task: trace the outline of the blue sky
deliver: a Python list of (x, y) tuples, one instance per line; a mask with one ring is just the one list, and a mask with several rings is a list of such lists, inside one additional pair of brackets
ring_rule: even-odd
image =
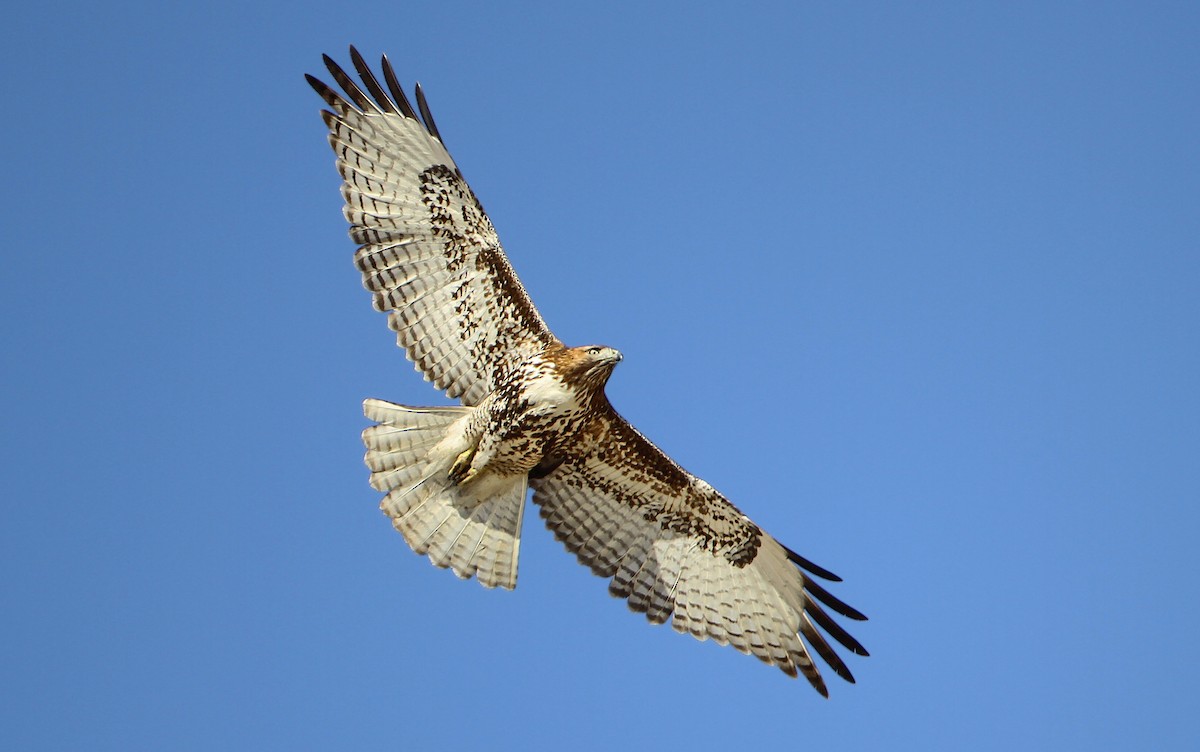
[[(362, 3), (48, 4), (9, 11), (0, 52), (5, 61), (2, 309), (5, 478), (0, 631), (0, 747), (8, 749), (464, 749), (765, 748), (953, 750), (1195, 748), (1200, 496), (1200, 10), (1192, 3), (637, 4)], [(317, 99), (301, 78), (353, 42), (372, 58), (387, 51), (405, 82), (422, 81), (447, 143), (498, 227), (513, 264), (551, 326), (568, 343), (606, 342), (626, 353), (608, 391), (620, 411), (686, 467), (714, 484), (778, 539), (846, 578), (833, 592), (872, 618), (854, 630), (873, 656), (848, 659), (860, 683), (831, 682), (831, 700), (734, 651), (696, 643), (630, 615), (527, 514), (519, 589), (489, 593), (415, 557), (379, 512), (361, 460), (362, 398), (442, 404), (404, 359), (358, 281)]]

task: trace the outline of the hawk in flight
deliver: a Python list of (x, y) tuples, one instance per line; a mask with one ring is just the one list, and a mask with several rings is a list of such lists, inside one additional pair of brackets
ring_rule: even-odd
[(566, 347), (549, 329), (511, 268), (492, 224), (445, 147), (419, 84), (413, 108), (385, 55), (382, 84), (353, 47), (349, 51), (361, 85), (326, 55), (324, 61), (340, 92), (311, 76), (306, 79), (330, 108), (322, 112), (343, 184), (344, 207), (364, 284), (417, 370), (462, 406), (410, 407), (368, 398), (364, 404), (365, 416), (376, 423), (363, 432), (371, 486), (386, 494), (380, 506), (413, 550), (464, 578), (475, 576), (484, 587), (515, 588), (522, 518), (528, 487), (549, 529), (594, 574), (610, 579), (609, 592), (658, 625), (670, 619), (674, 630), (732, 646), (794, 676), (801, 672), (819, 693), (828, 694), (810, 648), (847, 682), (855, 679), (824, 635), (858, 655), (868, 653), (825, 609), (857, 621), (866, 617), (822, 588), (813, 578), (840, 579), (774, 540), (706, 482), (684, 470), (616, 413), (603, 390), (622, 354), (608, 346)]

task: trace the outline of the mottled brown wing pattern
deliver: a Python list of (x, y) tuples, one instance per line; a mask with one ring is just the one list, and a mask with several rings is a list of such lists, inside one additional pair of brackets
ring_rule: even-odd
[(852, 620), (866, 618), (814, 583), (797, 565), (837, 579), (774, 541), (706, 482), (687, 473), (609, 407), (603, 411), (594, 430), (563, 450), (566, 460), (544, 478), (533, 480), (534, 498), (549, 528), (579, 560), (601, 577), (611, 578), (609, 593), (627, 600), (629, 607), (658, 625), (670, 618), (674, 630), (735, 647), (794, 676), (801, 672), (822, 695), (828, 691), (804, 641), (840, 676), (853, 683), (852, 674), (816, 626), (857, 655), (868, 652), (821, 608), (821, 603)]
[(367, 92), (327, 56), (325, 64), (344, 93), (337, 92), (311, 76), (307, 79), (332, 109), (323, 113), (343, 183), (342, 191), (352, 239), (360, 245), (354, 259), (378, 310), (387, 312), (398, 342), (425, 377), (448, 394), (471, 406), (479, 403), (511, 368), (555, 340), (509, 265), (492, 224), (443, 145), (420, 88), (415, 89), (420, 116), (407, 100), (386, 57), (381, 62), (388, 89), (383, 88), (355, 49), (350, 54)]

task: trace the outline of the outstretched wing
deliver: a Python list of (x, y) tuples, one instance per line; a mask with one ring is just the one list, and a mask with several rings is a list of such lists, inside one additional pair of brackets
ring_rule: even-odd
[(428, 380), (469, 406), (478, 404), (510, 369), (555, 340), (511, 268), (492, 225), (443, 144), (420, 87), (415, 88), (419, 116), (405, 96), (385, 55), (382, 62), (386, 91), (353, 47), (349, 51), (366, 93), (327, 55), (324, 62), (344, 95), (311, 76), (306, 78), (331, 109), (322, 113), (344, 182), (342, 190), (351, 237), (360, 245), (355, 257), (365, 287), (373, 293), (375, 309), (389, 312), (389, 323), (400, 345)]
[(674, 630), (735, 647), (794, 676), (801, 672), (823, 696), (829, 693), (803, 639), (840, 676), (853, 683), (853, 676), (817, 627), (855, 654), (867, 656), (867, 651), (822, 609), (821, 604), (846, 617), (859, 620), (867, 618), (828, 593), (797, 567), (827, 579), (840, 579), (789, 550), (761, 530), (709, 484), (683, 470), (607, 405), (599, 413), (594, 429), (561, 450), (566, 459), (543, 478), (533, 480), (534, 497), (549, 528), (581, 562), (601, 577), (610, 578), (610, 594), (627, 599), (630, 609), (644, 613), (652, 623), (661, 624), (671, 617)]

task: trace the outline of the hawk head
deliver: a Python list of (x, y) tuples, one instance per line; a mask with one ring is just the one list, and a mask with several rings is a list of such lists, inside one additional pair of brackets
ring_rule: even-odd
[(597, 345), (590, 345), (566, 349), (558, 359), (558, 365), (564, 380), (584, 390), (593, 391), (601, 390), (610, 376), (615, 365), (622, 360), (622, 354), (614, 348)]
[(595, 345), (573, 348), (582, 352), (585, 369), (589, 371), (602, 372), (606, 380), (611, 373), (616, 364), (622, 360), (623, 356), (621, 352), (611, 347)]

